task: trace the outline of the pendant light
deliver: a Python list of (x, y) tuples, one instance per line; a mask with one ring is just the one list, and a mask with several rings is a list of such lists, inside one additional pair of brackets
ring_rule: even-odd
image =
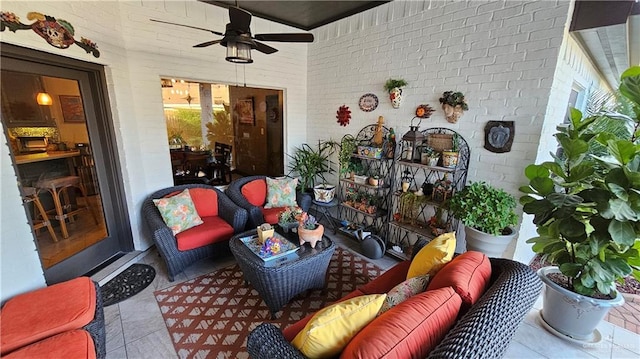
[(52, 104), (52, 99), (50, 95), (46, 92), (42, 83), (42, 77), (38, 77), (38, 82), (40, 86), (41, 91), (37, 93), (36, 100), (39, 106), (40, 105), (47, 106), (51, 106)]
[(39, 105), (50, 106), (52, 105), (52, 99), (50, 95), (48, 93), (44, 92), (38, 92), (36, 100)]

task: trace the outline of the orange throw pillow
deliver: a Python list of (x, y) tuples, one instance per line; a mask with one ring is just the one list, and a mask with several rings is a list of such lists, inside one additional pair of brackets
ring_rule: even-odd
[(427, 291), (445, 287), (452, 287), (461, 297), (465, 308), (472, 306), (484, 293), (489, 283), (491, 275), (491, 265), (488, 257), (482, 253), (474, 251), (469, 251), (455, 258), (437, 273), (432, 279), (427, 288)]
[(461, 298), (450, 288), (443, 288), (418, 294), (399, 304), (375, 319), (364, 328), (351, 340), (342, 353), (341, 358), (424, 358), (439, 343), (454, 324), (458, 315), (461, 304)]
[(241, 189), (242, 195), (246, 198), (248, 202), (255, 206), (262, 207), (265, 205), (267, 193), (266, 179), (257, 179), (252, 181), (245, 184)]

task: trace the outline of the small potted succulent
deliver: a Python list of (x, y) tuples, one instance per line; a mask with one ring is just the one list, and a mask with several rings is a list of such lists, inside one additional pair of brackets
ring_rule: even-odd
[(384, 85), (384, 89), (389, 93), (389, 97), (391, 101), (392, 105), (395, 109), (399, 108), (402, 100), (402, 87), (406, 86), (407, 82), (403, 79), (388, 79)]
[(440, 156), (440, 154), (431, 147), (429, 146), (424, 146), (423, 148), (422, 146), (421, 160), (421, 164), (423, 164), (431, 166), (437, 166)]
[(298, 218), (302, 215), (303, 211), (300, 207), (288, 207), (278, 214), (278, 225), (286, 232), (290, 231), (289, 230), (298, 226)]
[(446, 118), (448, 122), (452, 123), (456, 123), (464, 111), (468, 110), (468, 106), (466, 102), (465, 103), (465, 98), (462, 92), (446, 91), (439, 100), (445, 113)]
[(324, 232), (324, 228), (322, 224), (320, 224), (314, 216), (307, 213), (308, 212), (303, 212), (298, 219), (299, 226), (298, 227), (298, 234), (300, 241), (300, 245), (302, 245), (306, 242), (309, 242), (314, 249), (317, 242), (322, 240)]
[(446, 150), (442, 152), (442, 163), (443, 167), (451, 168), (455, 168), (457, 166), (459, 155), (459, 136), (457, 133), (453, 135), (451, 148)]

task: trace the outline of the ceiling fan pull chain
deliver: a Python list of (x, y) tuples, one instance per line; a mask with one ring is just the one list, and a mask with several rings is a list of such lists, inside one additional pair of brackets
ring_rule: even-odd
[(247, 67), (243, 66), (243, 80), (245, 89), (247, 87), (246, 84), (246, 68)]

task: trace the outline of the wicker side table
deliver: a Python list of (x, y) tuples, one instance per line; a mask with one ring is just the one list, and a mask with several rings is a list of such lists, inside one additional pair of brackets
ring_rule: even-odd
[[(328, 237), (324, 236), (322, 242), (318, 242), (314, 250), (307, 242), (291, 255), (265, 262), (249, 249), (239, 238), (256, 235), (256, 230), (251, 230), (236, 235), (229, 240), (230, 248), (242, 271), (245, 280), (255, 288), (270, 310), (272, 318), (276, 318), (276, 313), (295, 296), (309, 289), (321, 289), (325, 286), (326, 273), (330, 260), (335, 249), (335, 245)], [(284, 233), (277, 227), (278, 233), (297, 244), (297, 233)]]

